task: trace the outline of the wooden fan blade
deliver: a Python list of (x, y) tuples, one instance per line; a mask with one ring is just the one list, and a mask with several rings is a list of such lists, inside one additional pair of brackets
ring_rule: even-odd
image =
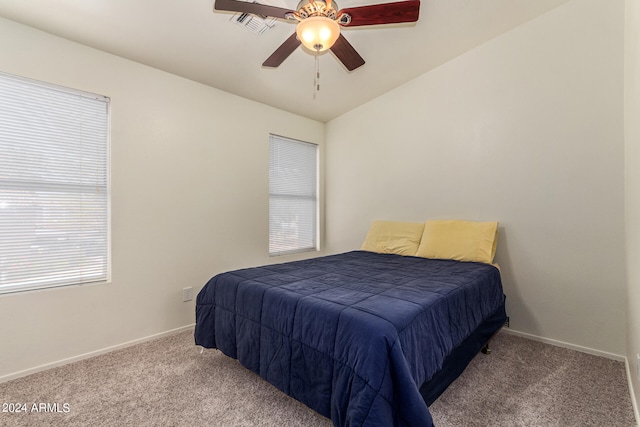
[(420, 0), (411, 0), (407, 1), (403, 1), (348, 8), (339, 11), (338, 15), (345, 13), (351, 16), (351, 22), (347, 24), (340, 24), (344, 26), (361, 26), (368, 25), (387, 24), (411, 22), (416, 22), (419, 16)]
[(268, 5), (235, 0), (216, 0), (214, 6), (215, 10), (239, 12), (252, 14), (267, 17), (272, 17), (276, 18), (287, 19), (287, 14), (295, 12), (292, 10), (286, 9)]
[(301, 43), (297, 38), (296, 33), (293, 33), (285, 42), (276, 49), (272, 54), (262, 65), (266, 67), (278, 67)]
[(361, 66), (366, 62), (364, 60), (341, 33), (338, 39), (330, 49), (335, 55), (344, 65), (350, 72)]

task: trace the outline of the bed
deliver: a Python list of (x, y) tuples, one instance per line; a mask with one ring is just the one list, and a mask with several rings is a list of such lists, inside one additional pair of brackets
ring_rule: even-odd
[(206, 348), (217, 348), (289, 395), (330, 419), (335, 426), (433, 426), (428, 407), (464, 369), (471, 360), (506, 320), (505, 302), (499, 269), (491, 263), (429, 258), (359, 250), (300, 261), (237, 270), (214, 276), (197, 295), (195, 343)]

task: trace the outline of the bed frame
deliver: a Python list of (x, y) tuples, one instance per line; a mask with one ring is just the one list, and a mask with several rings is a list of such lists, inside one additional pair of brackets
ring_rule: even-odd
[(499, 331), (504, 324), (507, 318), (504, 303), (496, 312), (483, 323), (459, 346), (444, 360), (442, 369), (420, 387), (420, 393), (428, 406), (432, 406), (431, 405), (464, 370), (475, 356), (480, 352), (487, 355), (491, 353), (489, 346), (490, 339)]

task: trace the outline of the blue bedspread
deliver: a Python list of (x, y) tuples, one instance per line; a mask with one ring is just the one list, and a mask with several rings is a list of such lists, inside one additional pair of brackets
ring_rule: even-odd
[(504, 302), (499, 270), (487, 264), (429, 259), (355, 251), (337, 255), (223, 273), (212, 278), (197, 296), (195, 342), (205, 348), (217, 348), (264, 378), (278, 388), (323, 415), (331, 418), (335, 426), (429, 426), (433, 425), (428, 408), (419, 392), (420, 385), (427, 381), (441, 368), (444, 358)]

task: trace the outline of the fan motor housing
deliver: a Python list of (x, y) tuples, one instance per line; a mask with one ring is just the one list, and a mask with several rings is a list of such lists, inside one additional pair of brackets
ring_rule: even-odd
[(313, 16), (323, 16), (336, 21), (338, 6), (335, 2), (330, 1), (328, 5), (325, 0), (301, 0), (297, 7), (297, 13), (302, 20)]

